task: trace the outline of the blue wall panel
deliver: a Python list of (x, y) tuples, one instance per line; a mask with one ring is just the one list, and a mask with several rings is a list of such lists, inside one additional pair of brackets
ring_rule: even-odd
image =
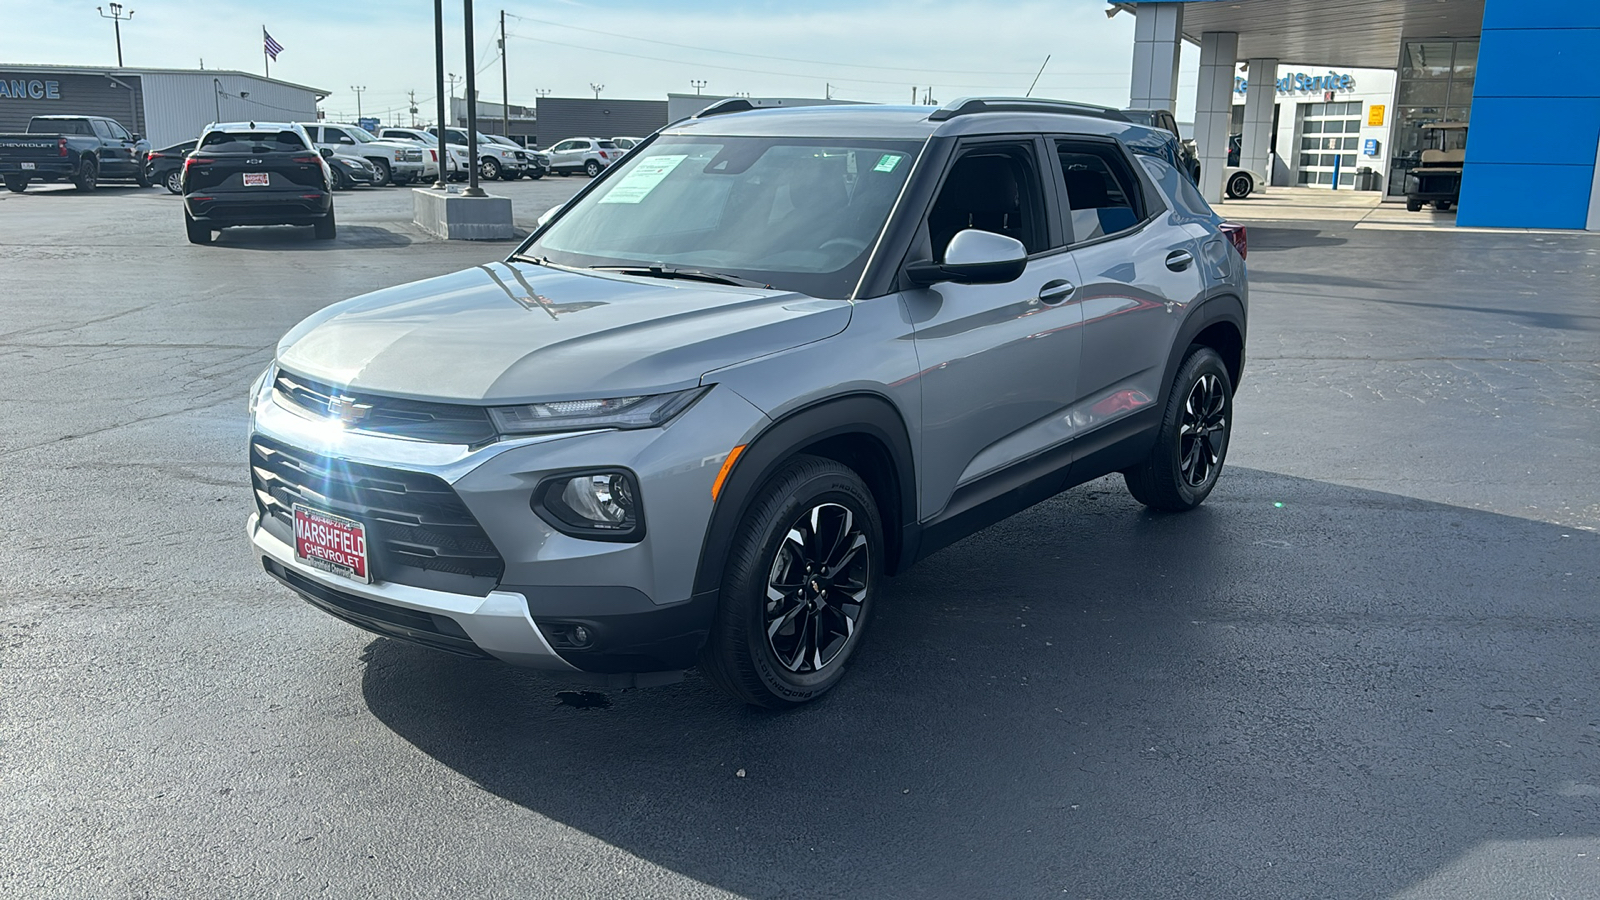
[(1593, 173), (1593, 157), (1588, 167), (1571, 166), (1478, 164), (1468, 169), (1472, 177), (1470, 193), (1464, 188), (1457, 220), (1457, 225), (1570, 229), (1582, 230), (1586, 223), (1589, 195)]
[(1457, 222), (1462, 225), (1583, 229), (1586, 224), (1600, 125), (1600, 0), (1486, 0), (1463, 183)]

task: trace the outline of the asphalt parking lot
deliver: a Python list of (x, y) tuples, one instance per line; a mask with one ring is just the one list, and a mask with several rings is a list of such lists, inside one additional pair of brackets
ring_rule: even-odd
[[(339, 239), (315, 243), (309, 229), (228, 231), (213, 247), (186, 243), (176, 196), (111, 186), (88, 196), (59, 188), (0, 195), (0, 781), (0, 896), (55, 897), (1600, 897), (1600, 235), (1362, 232), (1346, 222), (1251, 222), (1252, 324), (1229, 468), (1208, 504), (1187, 516), (1148, 515), (1111, 479), (1088, 484), (951, 547), (889, 585), (872, 638), (842, 686), (817, 705), (780, 716), (742, 708), (693, 674), (676, 686), (608, 694), (604, 708), (574, 708), (555, 697), (566, 685), (498, 664), (467, 661), (367, 635), (314, 610), (263, 575), (246, 542), (245, 391), (285, 329), (330, 301), (498, 258), (512, 245), (435, 242), (411, 227), (405, 189), (339, 194)], [(498, 183), (525, 226), (585, 180)]]

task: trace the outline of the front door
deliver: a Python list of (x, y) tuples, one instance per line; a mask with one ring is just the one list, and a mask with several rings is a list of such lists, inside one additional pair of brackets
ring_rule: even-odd
[(1064, 438), (1062, 416), (1077, 396), (1076, 381), (1081, 341), (1079, 306), (1071, 301), (1077, 274), (1071, 255), (1064, 250), (1054, 192), (1045, 190), (1040, 163), (1043, 142), (1030, 138), (963, 144), (956, 153), (917, 241), (937, 261), (955, 233), (971, 227), (1020, 239), (1030, 253), (1025, 274), (1010, 283), (987, 285), (938, 284), (904, 294), (914, 328), (923, 406), (921, 516), (924, 521), (945, 512), (958, 488), (971, 488), (956, 504), (959, 508), (985, 499), (987, 479), (1018, 463), (1034, 459)]

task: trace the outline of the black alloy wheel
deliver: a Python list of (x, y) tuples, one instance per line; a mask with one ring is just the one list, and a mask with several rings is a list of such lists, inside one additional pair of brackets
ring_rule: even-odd
[(99, 168), (98, 162), (92, 157), (85, 157), (80, 164), (79, 173), (73, 177), (73, 182), (78, 190), (86, 192), (93, 191), (97, 187)]
[(1192, 347), (1174, 379), (1155, 444), (1146, 460), (1122, 473), (1132, 497), (1152, 509), (1167, 511), (1187, 511), (1200, 505), (1214, 488), (1225, 460), (1231, 430), (1233, 391), (1231, 377), (1219, 354), (1212, 347)]
[(182, 187), (182, 173), (180, 169), (175, 169), (166, 176), (163, 183), (165, 188), (172, 194), (179, 195), (183, 194)]
[(868, 487), (854, 471), (834, 460), (802, 455), (790, 461), (753, 497), (728, 553), (717, 616), (701, 656), (701, 669), (719, 687), (750, 704), (774, 709), (791, 708), (821, 696), (839, 682), (862, 640), (881, 571), (883, 538), (878, 508)]
[(6, 174), (4, 177), (4, 184), (9, 191), (16, 193), (23, 193), (26, 189), (29, 182), (29, 178), (14, 174)]

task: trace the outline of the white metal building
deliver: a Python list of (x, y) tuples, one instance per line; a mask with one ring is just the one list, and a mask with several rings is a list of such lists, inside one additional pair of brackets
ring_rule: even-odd
[(318, 101), (329, 95), (329, 91), (237, 71), (24, 65), (0, 65), (0, 132), (22, 130), (34, 115), (97, 115), (115, 118), (131, 131), (146, 136), (156, 148), (196, 138), (204, 125), (220, 120), (316, 121)]
[[(1336, 170), (1341, 188), (1355, 187), (1359, 170), (1367, 167), (1380, 175), (1371, 189), (1382, 189), (1382, 176), (1388, 171), (1390, 123), (1393, 116), (1396, 76), (1394, 70), (1321, 67), (1281, 64), (1276, 67), (1269, 149), (1272, 155), (1271, 185), (1332, 186)], [(1250, 82), (1246, 65), (1240, 65), (1234, 80), (1233, 122), (1229, 133), (1243, 134)]]

